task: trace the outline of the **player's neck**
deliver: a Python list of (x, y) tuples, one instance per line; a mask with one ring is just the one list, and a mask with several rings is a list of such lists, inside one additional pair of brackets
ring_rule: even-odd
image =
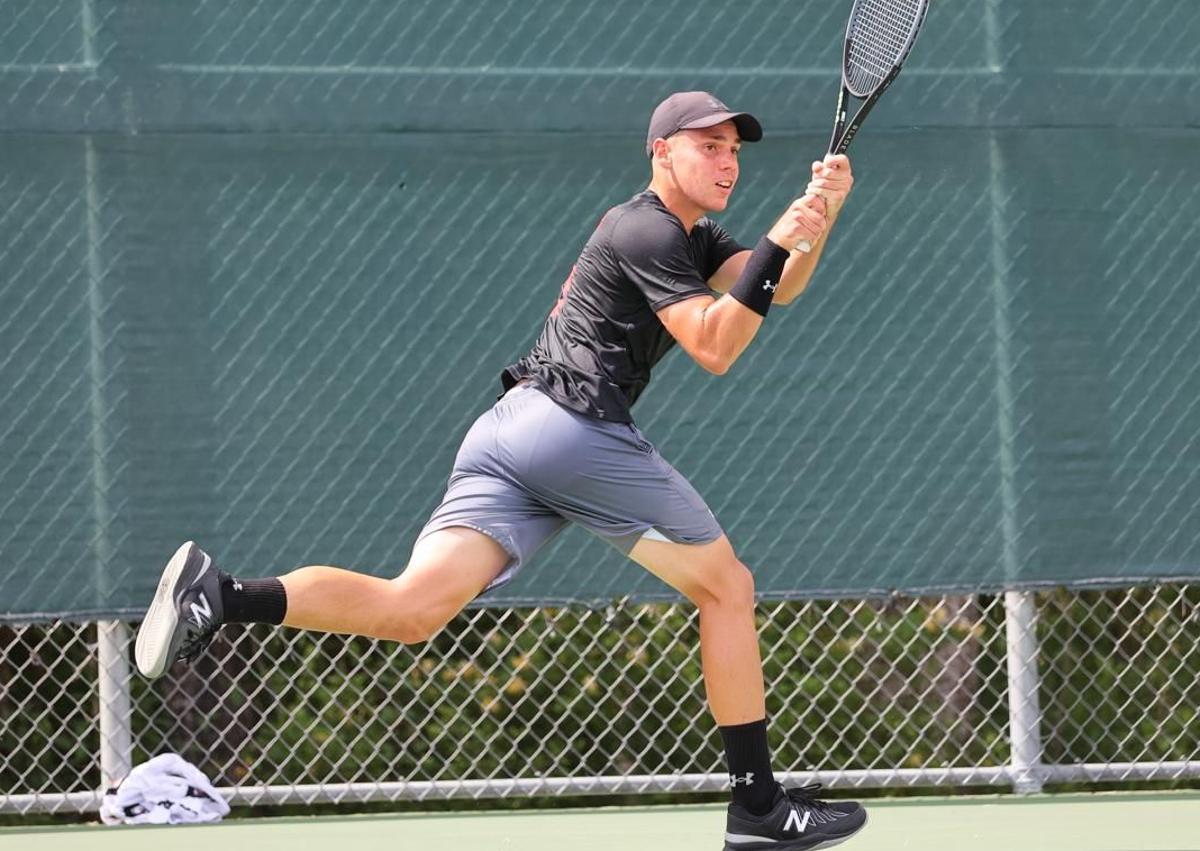
[(698, 220), (705, 215), (706, 211), (698, 206), (674, 184), (656, 177), (652, 179), (648, 189), (656, 194), (665, 207), (683, 223), (685, 231), (689, 233)]

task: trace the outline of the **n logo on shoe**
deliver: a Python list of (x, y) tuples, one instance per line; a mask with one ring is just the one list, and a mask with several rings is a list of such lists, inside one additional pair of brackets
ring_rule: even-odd
[(784, 830), (794, 830), (799, 833), (804, 833), (811, 820), (812, 811), (805, 811), (802, 819), (799, 812), (794, 807), (790, 812), (784, 826)]
[(198, 595), (200, 605), (194, 602), (189, 604), (191, 612), (191, 621), (199, 628), (203, 629), (207, 623), (211, 621), (212, 615), (212, 610), (209, 602), (204, 594)]

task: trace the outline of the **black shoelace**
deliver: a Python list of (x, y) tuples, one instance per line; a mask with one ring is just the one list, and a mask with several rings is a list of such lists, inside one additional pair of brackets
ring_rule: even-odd
[(816, 794), (821, 788), (821, 783), (814, 783), (803, 786), (784, 790), (791, 801), (804, 807), (824, 818), (835, 819), (841, 817), (842, 813), (834, 808), (829, 802), (817, 798)]
[(201, 654), (208, 645), (221, 625), (215, 622), (210, 622), (208, 626), (195, 634), (182, 643), (177, 657), (189, 664), (193, 663)]

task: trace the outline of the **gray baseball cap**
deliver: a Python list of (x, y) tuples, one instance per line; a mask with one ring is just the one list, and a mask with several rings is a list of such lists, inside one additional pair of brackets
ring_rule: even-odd
[(763, 132), (760, 122), (749, 113), (732, 111), (712, 94), (700, 91), (674, 93), (660, 103), (654, 111), (650, 120), (646, 146), (646, 155), (651, 157), (653, 141), (658, 138), (668, 138), (680, 130), (710, 127), (728, 120), (734, 121), (741, 140), (748, 142), (757, 142), (762, 138)]

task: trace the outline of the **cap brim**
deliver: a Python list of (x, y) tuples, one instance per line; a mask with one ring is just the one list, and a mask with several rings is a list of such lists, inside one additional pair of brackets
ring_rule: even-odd
[(761, 124), (754, 116), (744, 112), (735, 113), (723, 112), (705, 116), (705, 117), (683, 125), (680, 129), (702, 129), (732, 120), (737, 128), (740, 139), (746, 142), (756, 142), (761, 140), (763, 135)]

